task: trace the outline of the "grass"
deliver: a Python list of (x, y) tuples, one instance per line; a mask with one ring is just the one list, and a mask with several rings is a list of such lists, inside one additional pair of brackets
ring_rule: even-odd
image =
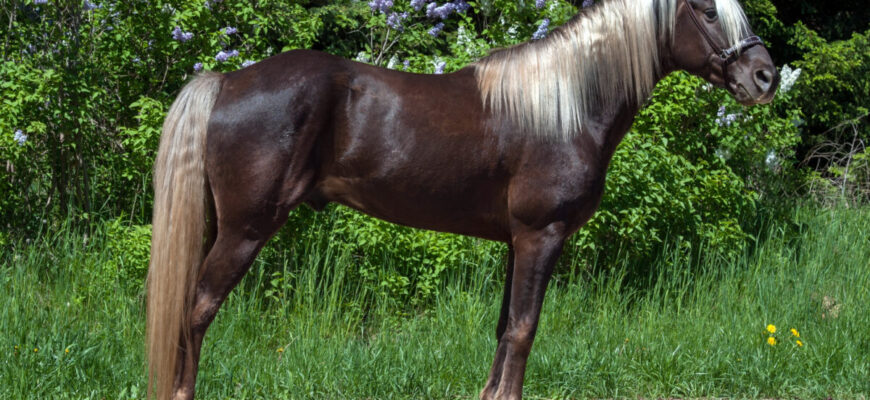
[[(548, 293), (526, 377), (525, 398), (538, 399), (636, 397), (867, 398), (870, 385), (870, 209), (797, 210), (792, 223), (773, 224), (742, 258), (693, 262), (667, 250), (645, 275), (625, 264), (559, 276)], [(349, 278), (352, 257), (323, 242), (298, 246), (299, 252), (279, 265), (258, 263), (224, 305), (206, 339), (198, 387), (199, 398), (330, 399), (434, 399), (475, 398), (486, 377), (495, 346), (494, 329), (499, 305), (502, 255), (483, 253), (462, 263), (469, 269), (447, 274), (432, 304), (409, 315)], [(106, 233), (96, 232), (90, 240), (63, 229), (60, 234), (4, 250), (0, 272), (0, 398), (144, 398), (142, 283), (118, 268)], [(770, 346), (766, 325), (775, 324), (778, 344)], [(798, 329), (803, 346), (797, 346), (789, 329)]]

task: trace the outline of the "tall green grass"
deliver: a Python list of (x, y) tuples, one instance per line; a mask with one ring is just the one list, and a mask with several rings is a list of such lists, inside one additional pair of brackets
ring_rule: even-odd
[[(653, 264), (597, 266), (559, 274), (547, 295), (537, 339), (529, 362), (525, 390), (526, 398), (696, 397), (857, 398), (870, 394), (870, 209), (810, 209), (798, 210), (789, 223), (772, 223), (742, 257), (734, 259), (690, 260), (676, 243)], [(296, 245), (293, 254), (258, 262), (223, 307), (206, 338), (198, 387), (199, 398), (358, 399), (475, 398), (486, 377), (495, 346), (494, 331), (499, 307), (503, 254), (480, 252), (444, 277), (435, 300), (427, 307), (415, 309), (392, 303), (350, 278), (352, 256), (324, 239)], [(96, 231), (87, 239), (64, 228), (58, 234), (5, 249), (0, 268), (0, 398), (144, 398), (142, 284), (107, 270), (113, 259), (106, 232)], [(768, 345), (768, 324), (776, 325), (777, 345)], [(791, 329), (798, 330), (803, 346), (796, 345)]]

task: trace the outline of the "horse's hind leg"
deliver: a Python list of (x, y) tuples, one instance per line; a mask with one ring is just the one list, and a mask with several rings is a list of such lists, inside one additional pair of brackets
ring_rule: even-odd
[(266, 179), (245, 179), (235, 175), (232, 180), (233, 186), (224, 185), (228, 182), (212, 182), (215, 193), (215, 204), (217, 224), (216, 238), (203, 263), (198, 276), (193, 304), (188, 321), (189, 335), (182, 338), (183, 347), (180, 351), (180, 363), (176, 375), (174, 399), (179, 400), (193, 399), (202, 343), (206, 330), (214, 319), (218, 310), (230, 292), (240, 281), (252, 264), (256, 256), (271, 236), (286, 222), (290, 210), (296, 207), (311, 189), (313, 172), (309, 170), (300, 170), (296, 173), (287, 173), (290, 177), (278, 184), (271, 174), (259, 172), (255, 175)]

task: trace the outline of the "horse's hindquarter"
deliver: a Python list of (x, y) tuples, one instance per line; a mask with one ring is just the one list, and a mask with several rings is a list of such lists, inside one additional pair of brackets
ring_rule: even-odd
[(379, 218), (404, 225), (502, 240), (509, 238), (506, 217), (506, 196), (510, 160), (505, 160), (504, 137), (486, 131), (482, 106), (472, 70), (465, 70), (443, 76), (406, 74), (349, 62), (350, 74), (336, 78), (336, 90), (342, 93), (334, 112), (335, 124), (319, 147), (320, 173), (313, 197), (344, 204)]

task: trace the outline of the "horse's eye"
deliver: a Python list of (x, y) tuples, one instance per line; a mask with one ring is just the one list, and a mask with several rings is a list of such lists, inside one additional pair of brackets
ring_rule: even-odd
[(718, 15), (716, 9), (711, 9), (708, 9), (704, 12), (707, 19), (711, 20), (715, 20), (716, 19)]

